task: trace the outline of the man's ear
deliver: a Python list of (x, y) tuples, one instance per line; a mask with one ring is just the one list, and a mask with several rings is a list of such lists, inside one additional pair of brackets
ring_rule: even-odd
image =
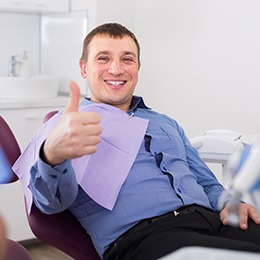
[(85, 79), (86, 77), (86, 63), (82, 60), (80, 60), (79, 63), (80, 68), (80, 72), (83, 78)]

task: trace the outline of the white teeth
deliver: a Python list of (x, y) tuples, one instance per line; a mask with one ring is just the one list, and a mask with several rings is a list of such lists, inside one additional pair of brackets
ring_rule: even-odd
[(120, 86), (118, 85), (124, 84), (124, 81), (106, 81), (107, 83), (115, 86)]

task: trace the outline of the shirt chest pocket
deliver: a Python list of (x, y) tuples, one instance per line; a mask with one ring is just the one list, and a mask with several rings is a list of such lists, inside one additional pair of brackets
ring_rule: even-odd
[(165, 124), (159, 125), (154, 123), (150, 123), (148, 128), (147, 131), (146, 135), (150, 137), (150, 151), (152, 155), (156, 155), (160, 153), (163, 154), (163, 157), (168, 157), (172, 159), (170, 160), (182, 160), (186, 161), (186, 152), (185, 147), (183, 141), (175, 127), (169, 124)]

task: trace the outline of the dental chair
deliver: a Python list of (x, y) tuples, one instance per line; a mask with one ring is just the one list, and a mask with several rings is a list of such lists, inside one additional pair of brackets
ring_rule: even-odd
[[(0, 147), (2, 150), (6, 158), (5, 158), (9, 164), (10, 165), (10, 169), (4, 172), (1, 172), (1, 185), (4, 185), (8, 183), (12, 183), (18, 180), (17, 176), (15, 174), (11, 169), (11, 165), (13, 165), (13, 164), (19, 156), (21, 152), (18, 144), (15, 137), (10, 128), (4, 119), (0, 116)], [(30, 260), (31, 258), (30, 254), (27, 251), (22, 245), (12, 240), (8, 239), (7, 240), (7, 245), (4, 258), (3, 260), (10, 260), (15, 259), (26, 260)], [(7, 172), (8, 176), (3, 177), (3, 176)]]

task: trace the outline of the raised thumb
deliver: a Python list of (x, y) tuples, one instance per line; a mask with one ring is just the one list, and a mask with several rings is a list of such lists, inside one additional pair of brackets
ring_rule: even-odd
[(80, 89), (77, 83), (73, 81), (72, 80), (69, 84), (70, 88), (70, 98), (68, 103), (64, 111), (65, 113), (68, 112), (73, 112), (78, 111), (79, 104), (80, 98)]

